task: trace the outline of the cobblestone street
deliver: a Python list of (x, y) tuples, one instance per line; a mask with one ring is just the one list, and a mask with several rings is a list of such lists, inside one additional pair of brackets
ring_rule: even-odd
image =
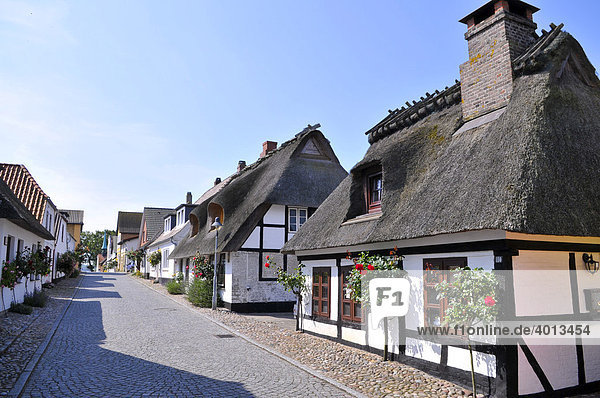
[(255, 346), (221, 328), (200, 315), (148, 289), (126, 275), (112, 274), (86, 274), (83, 278), (80, 288), (48, 347), (25, 386), (22, 397), (171, 397), (206, 396), (214, 397), (251, 396), (267, 397), (348, 396), (346, 392)]

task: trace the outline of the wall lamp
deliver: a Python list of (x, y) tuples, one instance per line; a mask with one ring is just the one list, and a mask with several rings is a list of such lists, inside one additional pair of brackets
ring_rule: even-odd
[(592, 273), (590, 274), (595, 274), (600, 268), (599, 262), (594, 260), (592, 254), (590, 254), (584, 253), (582, 257), (583, 260), (586, 268), (588, 272)]

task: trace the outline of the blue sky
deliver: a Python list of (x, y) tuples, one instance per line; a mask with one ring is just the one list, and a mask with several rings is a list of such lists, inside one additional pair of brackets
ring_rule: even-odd
[[(265, 140), (286, 141), (309, 124), (320, 123), (345, 169), (350, 169), (364, 154), (368, 146), (364, 132), (403, 102), (452, 84), (459, 76), (459, 64), (467, 60), (466, 27), (456, 21), (481, 5), (485, 1), (316, 1), (257, 0), (221, 1), (2, 1), (0, 5), (0, 162), (24, 163), (58, 207), (85, 209), (85, 229), (115, 228), (117, 210), (141, 211), (144, 206), (176, 207), (190, 190), (196, 199), (217, 178), (234, 173), (238, 160), (255, 161)], [(600, 3), (594, 0), (570, 2), (546, 0), (531, 2), (542, 10), (533, 16), (539, 27), (547, 29), (550, 22), (565, 22), (565, 29), (578, 39), (594, 66), (600, 67), (597, 25)]]

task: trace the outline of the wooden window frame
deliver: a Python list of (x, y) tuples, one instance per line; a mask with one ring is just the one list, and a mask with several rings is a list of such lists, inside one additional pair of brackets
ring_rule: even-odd
[[(329, 319), (331, 311), (331, 267), (317, 267), (313, 269), (312, 280), (311, 303), (312, 313), (313, 317), (320, 317)], [(322, 297), (322, 290), (323, 286), (327, 286), (327, 297)], [(323, 302), (327, 302), (327, 312), (323, 311)], [(322, 273), (326, 273), (326, 283), (323, 283)], [(319, 293), (319, 296), (315, 296), (315, 287)], [(315, 309), (315, 301), (318, 302), (316, 312)]]
[[(368, 214), (373, 213), (381, 212), (381, 201), (383, 194), (383, 175), (381, 170), (377, 170), (376, 172), (367, 173), (365, 177), (364, 189), (365, 189), (366, 208)], [(373, 201), (372, 199), (373, 191), (371, 182), (378, 176), (381, 180), (381, 184), (380, 197), (379, 201)]]
[[(358, 323), (362, 323), (362, 306), (360, 312), (361, 313), (356, 314), (356, 304), (360, 305), (360, 302), (356, 302), (351, 299), (346, 297), (345, 291), (348, 285), (346, 273), (351, 271), (353, 267), (351, 266), (345, 266), (340, 269), (341, 273), (340, 278), (340, 300), (341, 304), (340, 308), (340, 312), (342, 320), (350, 322)], [(344, 304), (350, 304), (350, 315), (344, 315)]]
[[(458, 268), (463, 268), (467, 267), (467, 257), (450, 257), (448, 258), (427, 258), (423, 259), (423, 268), (424, 272), (423, 277), (423, 304), (424, 326), (440, 326), (444, 321), (446, 309), (448, 308), (448, 304), (447, 299), (438, 300), (438, 303), (429, 302), (428, 297), (428, 288), (432, 290), (434, 289), (435, 285), (443, 281), (447, 281), (449, 271)], [(428, 320), (428, 312), (431, 310), (437, 310), (440, 321), (440, 325), (430, 324)], [(435, 270), (442, 271), (437, 278), (432, 280), (427, 278), (426, 270), (430, 265), (436, 267)], [(437, 296), (437, 293), (433, 293)]]

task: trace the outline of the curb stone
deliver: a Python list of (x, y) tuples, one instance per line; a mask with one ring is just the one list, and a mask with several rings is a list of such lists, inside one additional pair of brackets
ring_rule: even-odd
[(35, 368), (46, 350), (51, 340), (63, 319), (80, 287), (81, 284), (85, 276), (81, 275), (78, 283), (74, 290), (69, 302), (54, 323), (44, 340), (40, 345), (17, 380), (17, 381), (13, 387), (6, 396), (13, 398), (17, 398), (22, 394), (23, 390)]
[(334, 386), (352, 396), (356, 398), (367, 398), (367, 396), (354, 390), (335, 380), (303, 364), (296, 360), (286, 356), (244, 335), (232, 328), (226, 325), (221, 322), (199, 312), (183, 304), (166, 294), (157, 290), (156, 290), (135, 278), (132, 278), (138, 283), (155, 292), (165, 297), (192, 312), (195, 314), (199, 315), (251, 344), (283, 360), (313, 376), (326, 382)]

